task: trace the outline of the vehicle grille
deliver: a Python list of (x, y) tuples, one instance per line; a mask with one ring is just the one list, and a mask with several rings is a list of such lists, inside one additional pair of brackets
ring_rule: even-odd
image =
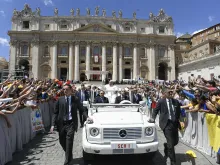
[[(140, 127), (137, 127), (133, 128), (104, 128), (103, 131), (103, 139), (111, 140), (124, 139), (140, 139), (142, 136), (142, 128)], [(122, 130), (122, 129), (126, 131), (127, 134), (126, 137), (122, 137), (119, 135), (119, 131)]]

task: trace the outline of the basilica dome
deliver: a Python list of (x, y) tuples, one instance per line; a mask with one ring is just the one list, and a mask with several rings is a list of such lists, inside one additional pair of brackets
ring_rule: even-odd
[(8, 63), (6, 59), (4, 57), (0, 57), (0, 69), (7, 69), (8, 65)]

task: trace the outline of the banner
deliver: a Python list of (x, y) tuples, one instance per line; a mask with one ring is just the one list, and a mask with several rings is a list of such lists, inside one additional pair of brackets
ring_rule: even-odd
[(95, 63), (99, 63), (99, 56), (97, 55), (94, 56), (94, 61)]
[(44, 128), (42, 117), (42, 114), (40, 109), (35, 109), (31, 111), (33, 112), (31, 114), (32, 126), (32, 131), (35, 132), (40, 131), (38, 130), (43, 130)]
[(218, 116), (214, 114), (206, 114), (206, 118), (208, 130), (208, 133), (210, 142), (210, 146), (214, 148), (212, 149), (216, 152), (218, 152), (220, 147), (220, 139), (219, 141), (220, 137), (220, 116)]

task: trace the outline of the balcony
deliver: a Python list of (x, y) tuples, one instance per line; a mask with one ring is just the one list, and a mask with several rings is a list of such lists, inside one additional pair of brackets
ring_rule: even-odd
[(161, 62), (169, 62), (170, 61), (170, 57), (158, 57), (158, 60)]
[(68, 58), (68, 54), (58, 54), (58, 57), (64, 58)]
[(24, 58), (29, 58), (30, 55), (28, 54), (20, 54), (17, 56)]
[(124, 55), (124, 57), (123, 55), (124, 59), (132, 59), (133, 56), (131, 55)]
[(147, 60), (148, 59), (147, 56), (143, 55), (140, 55), (140, 59), (143, 60)]
[(44, 53), (43, 58), (50, 58), (50, 54), (45, 54)]

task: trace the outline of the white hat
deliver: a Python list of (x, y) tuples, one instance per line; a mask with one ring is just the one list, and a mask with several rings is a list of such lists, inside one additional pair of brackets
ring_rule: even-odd
[(129, 91), (129, 89), (127, 87), (123, 90), (128, 91)]

